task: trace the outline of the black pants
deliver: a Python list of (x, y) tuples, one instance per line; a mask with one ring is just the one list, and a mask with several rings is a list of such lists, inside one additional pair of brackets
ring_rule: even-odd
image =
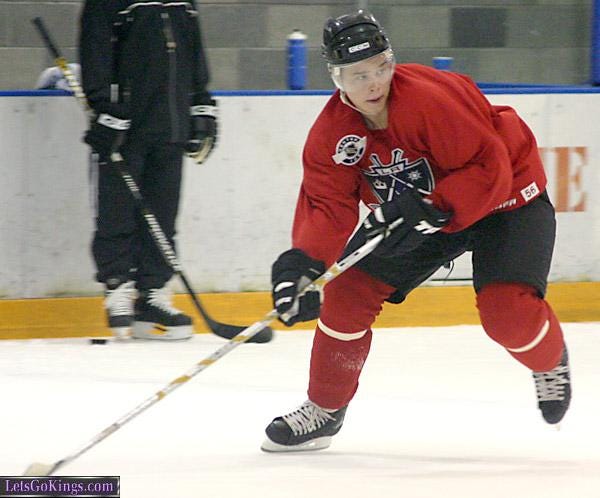
[(472, 251), (473, 285), (477, 292), (487, 284), (494, 282), (516, 282), (530, 285), (536, 289), (541, 298), (545, 295), (555, 239), (555, 212), (546, 192), (521, 208), (488, 216), (465, 230), (454, 234), (437, 233), (428, 238), (418, 249), (400, 257), (386, 258), (369, 255), (356, 266), (398, 290), (387, 300), (394, 303), (401, 303), (408, 293), (427, 279), (445, 263), (468, 251)]
[[(96, 279), (101, 283), (113, 278), (136, 280), (138, 289), (162, 287), (173, 275), (173, 271), (164, 259), (151, 236), (148, 227), (122, 178), (113, 166), (100, 158), (97, 173), (96, 229), (92, 244), (92, 251), (97, 269)], [(138, 184), (146, 206), (154, 213), (163, 231), (174, 248), (175, 225), (178, 209), (181, 183), (183, 150), (181, 145), (165, 143), (148, 139), (125, 144), (121, 151), (126, 163), (125, 168)]]

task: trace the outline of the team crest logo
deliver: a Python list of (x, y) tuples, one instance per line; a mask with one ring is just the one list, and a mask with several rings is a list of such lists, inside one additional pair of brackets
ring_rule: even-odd
[(348, 166), (356, 164), (361, 160), (365, 152), (366, 146), (366, 137), (361, 137), (354, 135), (346, 135), (336, 144), (336, 152), (332, 157), (332, 158), (336, 164), (342, 164)]
[(369, 169), (363, 171), (369, 182), (375, 195), (380, 203), (391, 201), (394, 197), (403, 191), (408, 188), (414, 188), (423, 194), (429, 193), (433, 190), (435, 183), (431, 168), (427, 160), (422, 157), (412, 162), (403, 157), (404, 152), (401, 148), (392, 150), (392, 161), (388, 164), (384, 164), (375, 153), (371, 154), (369, 158), (371, 162)]

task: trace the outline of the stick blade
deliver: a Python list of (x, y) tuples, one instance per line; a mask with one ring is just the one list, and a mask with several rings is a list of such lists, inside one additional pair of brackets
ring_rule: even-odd
[[(217, 323), (212, 323), (212, 332), (218, 336), (230, 340), (241, 332), (246, 329), (246, 327)], [(271, 341), (274, 335), (273, 331), (270, 327), (266, 327), (245, 342), (250, 343), (267, 343)]]
[(47, 464), (36, 462), (28, 466), (23, 475), (24, 476), (47, 476), (51, 474), (54, 469), (54, 464)]

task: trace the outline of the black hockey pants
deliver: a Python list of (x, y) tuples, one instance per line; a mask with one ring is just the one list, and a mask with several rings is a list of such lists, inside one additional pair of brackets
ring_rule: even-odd
[[(536, 289), (540, 297), (545, 296), (554, 245), (556, 225), (555, 212), (546, 192), (521, 208), (512, 211), (496, 213), (485, 218), (463, 231), (450, 234), (440, 232), (428, 238), (424, 244), (414, 251), (396, 258), (381, 258), (371, 254), (358, 263), (357, 267), (398, 290), (387, 300), (393, 303), (401, 303), (407, 294), (427, 279), (445, 263), (468, 251), (472, 251), (473, 275), (473, 286), (477, 292), (489, 283), (502, 282), (516, 282), (530, 285)], [(348, 246), (352, 249), (364, 243), (359, 230)]]
[[(149, 229), (124, 181), (113, 166), (100, 157), (97, 167), (92, 166), (92, 172), (97, 171), (97, 183), (96, 228), (92, 244), (92, 251), (97, 270), (96, 278), (100, 283), (112, 278), (136, 280), (137, 289), (160, 288), (173, 276), (173, 271), (164, 259), (151, 236)], [(122, 146), (121, 152), (126, 162), (125, 168), (138, 184), (146, 206), (154, 213), (163, 231), (174, 248), (175, 225), (178, 209), (181, 183), (183, 150), (181, 145), (162, 143), (156, 140), (139, 141)]]

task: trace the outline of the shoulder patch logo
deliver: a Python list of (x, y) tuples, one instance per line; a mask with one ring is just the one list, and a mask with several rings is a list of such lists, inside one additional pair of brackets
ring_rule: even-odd
[(362, 159), (366, 149), (366, 136), (362, 138), (356, 135), (347, 135), (338, 141), (336, 148), (336, 152), (332, 157), (332, 158), (336, 164), (342, 164), (348, 166), (356, 164)]

